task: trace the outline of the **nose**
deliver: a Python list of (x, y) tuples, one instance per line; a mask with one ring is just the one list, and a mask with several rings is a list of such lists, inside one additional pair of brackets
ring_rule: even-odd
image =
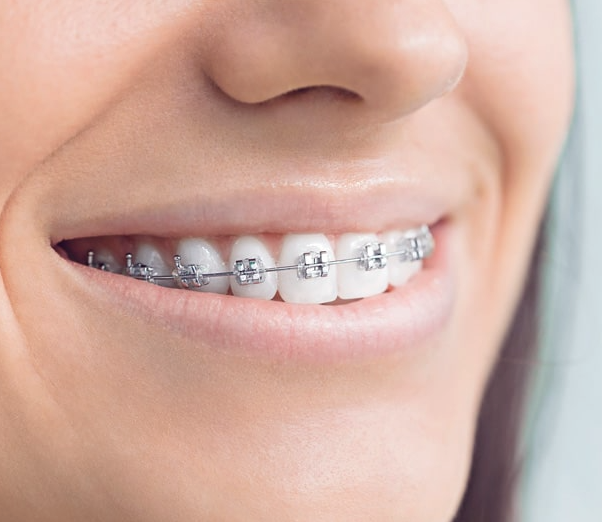
[(236, 9), (227, 9), (216, 15), (211, 35), (207, 39), (204, 67), (206, 73), (221, 90), (235, 100), (250, 104), (258, 104), (296, 91), (323, 88), (335, 89), (360, 101), (364, 110), (378, 114), (381, 119), (391, 120), (409, 114), (450, 90), (459, 82), (467, 63), (467, 45), (455, 20), (442, 0), (239, 0)]

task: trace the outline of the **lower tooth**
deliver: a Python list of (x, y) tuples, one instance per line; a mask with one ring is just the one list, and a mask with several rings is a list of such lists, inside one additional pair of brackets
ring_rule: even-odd
[[(234, 267), (235, 263), (240, 260), (249, 259), (261, 260), (264, 267), (274, 267), (275, 263), (270, 253), (264, 244), (259, 240), (250, 236), (246, 236), (240, 238), (233, 244), (230, 257), (230, 267)], [(246, 297), (258, 299), (271, 300), (275, 295), (277, 291), (278, 277), (275, 272), (264, 273), (265, 280), (258, 284), (240, 285), (235, 277), (230, 277), (230, 284), (232, 292), (235, 296)]]
[[(217, 250), (209, 243), (203, 239), (193, 238), (188, 238), (180, 241), (177, 247), (177, 252), (181, 259), (182, 265), (196, 265), (203, 266), (206, 273), (219, 273), (228, 271), (225, 264)], [(223, 294), (227, 294), (229, 287), (229, 277), (213, 277), (207, 285), (198, 288), (199, 291)]]
[[(330, 266), (327, 275), (323, 277), (316, 277), (305, 279), (301, 277), (297, 270), (287, 270), (279, 273), (278, 288), (281, 297), (286, 303), (319, 304), (334, 301), (337, 297), (337, 266)], [(335, 259), (331, 245), (326, 236), (319, 234), (288, 234), (283, 240), (279, 262), (279, 267), (287, 267), (299, 265), (303, 253), (316, 253), (325, 252), (331, 261)]]
[[(382, 293), (388, 288), (388, 264), (383, 268), (377, 268), (368, 271), (360, 267), (358, 263), (340, 264), (338, 275), (338, 294), (341, 299), (352, 299), (368, 297)], [(337, 259), (346, 259), (357, 258), (361, 256), (364, 246), (368, 244), (378, 244), (378, 237), (374, 234), (364, 234), (351, 233), (343, 234), (338, 240), (336, 253)]]
[[(423, 265), (422, 261), (403, 262), (395, 256), (389, 259), (388, 267), (389, 275), (389, 283), (394, 286), (400, 286), (406, 283), (412, 277), (421, 270)], [(394, 252), (399, 250), (400, 242), (405, 238), (410, 236), (410, 232), (392, 231), (383, 234), (381, 240), (386, 244), (388, 252)]]

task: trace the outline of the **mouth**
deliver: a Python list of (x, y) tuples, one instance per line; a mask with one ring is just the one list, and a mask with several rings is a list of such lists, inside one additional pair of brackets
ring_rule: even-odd
[[(243, 355), (283, 361), (303, 361), (321, 365), (371, 359), (409, 351), (433, 338), (443, 328), (451, 314), (454, 290), (448, 247), (454, 230), (450, 222), (442, 220), (435, 224), (405, 231), (391, 230), (379, 234), (351, 233), (336, 237), (333, 245), (325, 234), (292, 234), (280, 238), (248, 236), (210, 241), (200, 238), (162, 239), (145, 236), (82, 238), (61, 242), (56, 249), (76, 273), (75, 279), (93, 291), (96, 299), (109, 299), (108, 306), (121, 308), (125, 316), (161, 325), (176, 334)], [(166, 252), (178, 252), (173, 268), (169, 270)], [(232, 270), (228, 271), (222, 253), (229, 247)], [(308, 253), (314, 256), (311, 264), (301, 265)], [(276, 261), (273, 248), (279, 241), (281, 250)], [(239, 283), (246, 276), (249, 284)], [(260, 260), (260, 269), (252, 260)]]
[[(269, 360), (293, 360), (324, 364), (363, 360), (411, 351), (429, 344), (446, 325), (453, 309), (455, 280), (450, 250), (457, 227), (453, 214), (460, 201), (438, 186), (428, 188), (389, 182), (345, 190), (333, 186), (305, 189), (301, 198), (298, 187), (286, 191), (275, 184), (262, 191), (238, 193), (230, 187), (226, 198), (199, 191), (189, 200), (165, 201), (151, 208), (148, 198), (123, 200), (118, 214), (109, 205), (76, 207), (50, 224), (50, 243), (61, 256), (66, 278), (88, 293), (95, 307), (122, 313), (127, 320), (150, 323), (198, 344), (243, 356), (265, 357)], [(117, 203), (128, 194), (124, 190), (116, 195)]]

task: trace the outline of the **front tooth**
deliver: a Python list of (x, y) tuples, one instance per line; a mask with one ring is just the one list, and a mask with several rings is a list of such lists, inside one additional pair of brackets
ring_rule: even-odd
[[(337, 296), (337, 266), (329, 266), (329, 271), (327, 277), (318, 277), (310, 279), (301, 279), (296, 270), (287, 270), (279, 273), (278, 288), (281, 298), (286, 302), (293, 303), (316, 304), (324, 303), (336, 300)], [(284, 237), (278, 266), (298, 266), (301, 257), (304, 253), (325, 251), (331, 261), (335, 258), (329, 240), (323, 234), (289, 234)]]
[[(262, 241), (252, 236), (244, 236), (237, 239), (233, 245), (231, 250), (229, 266), (233, 268), (237, 261), (247, 259), (261, 259), (263, 266), (267, 268), (275, 266), (275, 261)], [(258, 299), (271, 300), (276, 294), (278, 287), (278, 278), (275, 272), (264, 273), (265, 279), (262, 283), (247, 285), (242, 285), (237, 282), (236, 277), (230, 277), (230, 283), (232, 293), (236, 296), (253, 298)]]
[[(143, 264), (152, 267), (155, 275), (170, 275), (173, 268), (165, 262), (165, 257), (153, 242), (149, 240), (143, 239), (137, 243), (133, 256), (134, 262)], [(173, 288), (177, 286), (173, 280), (165, 280), (156, 282), (161, 286), (171, 287)]]
[[(389, 283), (394, 286), (400, 286), (406, 283), (412, 277), (422, 269), (422, 261), (415, 261), (411, 262), (407, 261), (403, 262), (398, 258), (393, 256), (388, 259)], [(387, 252), (392, 253), (398, 251), (400, 247), (400, 243), (404, 238), (409, 237), (410, 232), (395, 231), (391, 231), (383, 234), (381, 239), (387, 246)]]
[[(217, 250), (208, 242), (199, 238), (188, 238), (180, 241), (177, 247), (177, 254), (181, 256), (181, 261), (182, 265), (199, 265), (206, 268), (205, 273), (219, 273), (228, 271), (225, 264)], [(205, 292), (224, 294), (228, 293), (229, 283), (229, 277), (215, 277), (210, 279), (209, 284), (201, 287), (198, 290)]]
[[(339, 265), (338, 288), (338, 294), (341, 299), (352, 299), (368, 297), (382, 293), (388, 288), (388, 267), (367, 271), (360, 266), (358, 262), (345, 264)], [(364, 246), (371, 243), (378, 243), (378, 237), (374, 234), (366, 234), (348, 233), (340, 236), (337, 245), (336, 254), (338, 260), (356, 258), (360, 257)]]

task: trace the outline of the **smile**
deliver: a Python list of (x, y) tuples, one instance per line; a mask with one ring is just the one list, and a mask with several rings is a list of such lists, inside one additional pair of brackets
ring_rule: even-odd
[(118, 265), (117, 256), (104, 247), (99, 254), (94, 250), (88, 250), (86, 263), (89, 267), (122, 274), (135, 279), (163, 286), (223, 294), (230, 292), (235, 296), (267, 300), (273, 299), (277, 294), (283, 302), (311, 304), (329, 303), (338, 299), (345, 300), (369, 297), (386, 291), (389, 286), (401, 286), (422, 269), (422, 261), (431, 256), (435, 247), (434, 239), (427, 225), (407, 231), (389, 231), (379, 235), (367, 233), (349, 233), (338, 236), (334, 250), (328, 238), (322, 234), (288, 234), (281, 240), (279, 261), (275, 261), (265, 242), (253, 235), (236, 238), (230, 248), (230, 271), (219, 253), (210, 242), (200, 238), (190, 238), (178, 241), (171, 271), (157, 247), (147, 240), (134, 240), (136, 256), (129, 252), (125, 254), (123, 266)]
[[(237, 357), (257, 357), (271, 361), (295, 361), (321, 365), (366, 361), (394, 354), (411, 353), (439, 333), (450, 318), (456, 293), (456, 284), (450, 246), (457, 242), (455, 226), (445, 220), (429, 227), (428, 232), (421, 228), (423, 240), (431, 235), (436, 246), (431, 255), (422, 261), (400, 262), (394, 251), (390, 250), (385, 267), (365, 270), (357, 259), (338, 265), (338, 256), (328, 263), (328, 275), (324, 277), (299, 278), (298, 264), (284, 270), (265, 273), (266, 282), (260, 284), (232, 285), (233, 273), (211, 279), (211, 283), (197, 287), (195, 291), (166, 288), (162, 285), (178, 286), (176, 277), (150, 284), (135, 277), (87, 266), (86, 239), (72, 240), (65, 245), (71, 260), (60, 264), (66, 270), (60, 278), (86, 294), (91, 303), (103, 310), (118, 314), (122, 320), (147, 323), (185, 339), (198, 340), (199, 347), (217, 345)], [(282, 278), (287, 274), (298, 288), (306, 288), (298, 294), (308, 296), (317, 291), (309, 285), (340, 283), (342, 268), (350, 269), (357, 280), (365, 276), (390, 277), (390, 270), (396, 266), (415, 271), (403, 285), (388, 284), (383, 292), (361, 299), (336, 299), (331, 306), (286, 302), (282, 299), (251, 299), (210, 290), (211, 284), (229, 284), (231, 293), (265, 287), (270, 277), (277, 275), (279, 283), (278, 295), (282, 292)], [(188, 251), (174, 250), (180, 253), (180, 270), (189, 268)], [(317, 263), (313, 266), (305, 265), (309, 272), (322, 270), (327, 264)], [(132, 262), (130, 271), (144, 273), (144, 267)], [(293, 257), (298, 262), (305, 249), (297, 250)], [(188, 245), (192, 239), (179, 240)], [(372, 262), (378, 263), (376, 253)], [(100, 255), (93, 263), (101, 262)], [(75, 255), (79, 248), (82, 256)]]
[(448, 191), (439, 183), (412, 184), (387, 178), (344, 190), (332, 184), (286, 190), (275, 184), (240, 193), (226, 186), (218, 195), (202, 190), (176, 195), (153, 206), (131, 196), (126, 203), (127, 191), (117, 193), (109, 206), (70, 206), (71, 212), (49, 215), (47, 231), (43, 233), (63, 261), (53, 264), (56, 278), (104, 314), (116, 314), (121, 322), (145, 324), (196, 344), (202, 357), (207, 346), (219, 346), (233, 356), (327, 365), (374, 360), (417, 350), (436, 339), (451, 317), (457, 289), (455, 245), (462, 244), (456, 213), (466, 194), (457, 183)]

